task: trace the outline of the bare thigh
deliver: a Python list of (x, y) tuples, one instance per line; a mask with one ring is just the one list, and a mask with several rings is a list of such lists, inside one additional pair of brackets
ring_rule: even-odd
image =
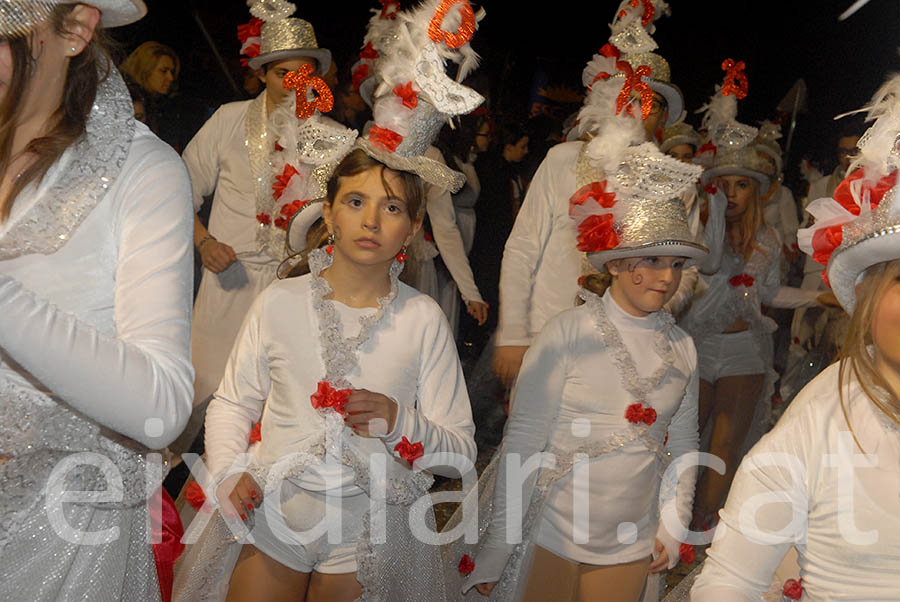
[(305, 602), (311, 574), (298, 572), (279, 563), (250, 544), (245, 544), (242, 549), (230, 581), (226, 602)]
[(715, 400), (715, 384), (700, 378), (699, 383), (698, 410), (698, 427), (701, 434), (704, 430), (713, 408)]
[(334, 574), (324, 574), (313, 571), (307, 595), (307, 602), (351, 602), (361, 596), (362, 588), (356, 577), (356, 573)]
[(727, 461), (738, 456), (751, 426), (764, 382), (764, 374), (723, 377), (716, 381), (714, 406), (712, 412), (713, 428), (710, 451), (719, 455)]
[(651, 560), (648, 555), (646, 558), (627, 563), (604, 566), (581, 565), (581, 572), (577, 594), (575, 598), (575, 602), (594, 602), (601, 600), (608, 602), (639, 602), (648, 576), (648, 569)]
[(578, 588), (579, 575), (578, 564), (556, 555), (540, 546), (535, 546), (534, 558), (524, 597), (522, 602), (546, 602), (550, 600), (556, 602), (569, 602), (573, 600)]

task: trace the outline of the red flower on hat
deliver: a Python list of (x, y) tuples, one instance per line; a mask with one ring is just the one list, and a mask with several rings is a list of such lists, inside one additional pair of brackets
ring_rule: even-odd
[(391, 130), (377, 126), (373, 126), (369, 132), (369, 142), (374, 146), (381, 148), (390, 152), (394, 152), (404, 138), (401, 135)]
[(827, 266), (829, 260), (833, 252), (842, 242), (842, 224), (837, 224), (832, 226), (818, 229), (814, 232), (811, 240), (811, 244), (813, 251), (813, 259), (820, 264)]
[[(282, 86), (287, 90), (295, 90), (296, 96), (296, 118), (301, 119), (307, 119), (313, 116), (316, 110), (326, 113), (332, 110), (334, 103), (334, 97), (326, 82), (320, 77), (312, 75), (315, 69), (311, 64), (305, 64), (295, 71), (288, 72), (283, 79)], [(308, 92), (311, 88), (317, 95), (313, 101), (308, 100)]]
[(316, 409), (327, 408), (331, 408), (339, 414), (345, 414), (344, 405), (352, 392), (348, 389), (335, 390), (327, 381), (320, 381), (316, 392), (311, 395), (311, 401), (312, 407)]
[(474, 561), (470, 557), (468, 554), (464, 554), (461, 559), (458, 566), (459, 573), (463, 575), (467, 575), (474, 571), (475, 567)]
[(613, 249), (619, 245), (619, 238), (614, 227), (614, 220), (613, 215), (609, 213), (599, 215), (591, 215), (581, 222), (578, 227), (578, 250), (586, 252), (595, 252)]
[(361, 63), (354, 68), (352, 74), (352, 84), (354, 91), (359, 91), (361, 83), (370, 75), (370, 69), (369, 65), (365, 63)]
[(424, 447), (421, 442), (411, 443), (406, 436), (403, 436), (401, 441), (395, 445), (394, 449), (400, 457), (406, 460), (412, 466), (415, 460), (423, 456), (424, 454)]
[(581, 205), (589, 199), (593, 199), (604, 208), (611, 208), (615, 203), (615, 193), (606, 191), (607, 180), (598, 182), (594, 182), (582, 187), (575, 192), (570, 200), (570, 206), (575, 205)]
[(261, 213), (256, 216), (257, 221), (266, 226), (270, 224), (271, 223), (271, 219), (269, 215), (265, 213)]
[(284, 168), (281, 174), (275, 176), (275, 180), (272, 185), (274, 199), (277, 200), (281, 197), (285, 189), (293, 176), (299, 173), (291, 164), (286, 163)]
[(613, 58), (619, 59), (621, 56), (619, 49), (614, 45), (608, 42), (599, 49), (599, 53), (603, 56), (607, 58)]
[(256, 443), (261, 441), (261, 422), (254, 423), (254, 425), (249, 435), (249, 443), (251, 444)]
[(287, 230), (289, 226), (291, 217), (309, 201), (305, 201), (295, 200), (290, 203), (285, 203), (280, 210), (281, 217), (276, 218), (274, 224), (275, 226), (284, 230)]
[(379, 53), (375, 50), (371, 41), (368, 41), (359, 56), (363, 59), (376, 59), (379, 57)]
[(755, 281), (753, 277), (747, 274), (741, 274), (733, 276), (729, 279), (729, 283), (734, 287), (744, 286), (749, 287), (753, 285)]
[(259, 37), (261, 34), (261, 29), (263, 24), (262, 20), (256, 17), (253, 17), (245, 24), (238, 25), (237, 30), (237, 37), (242, 44), (247, 42), (248, 39), (252, 37)]
[(713, 157), (715, 157), (717, 153), (717, 146), (710, 141), (706, 141), (703, 145), (700, 146), (694, 156), (699, 156), (706, 152), (712, 152)]
[(246, 47), (243, 51), (243, 54), (248, 58), (241, 58), (241, 62), (242, 66), (249, 66), (249, 59), (259, 56), (261, 51), (259, 43), (255, 43)]
[(184, 498), (195, 510), (199, 510), (204, 504), (206, 500), (205, 493), (199, 483), (192, 479), (185, 488), (184, 493)]
[(418, 91), (413, 90), (411, 81), (403, 85), (397, 84), (393, 90), (394, 94), (402, 99), (402, 104), (409, 109), (414, 109), (418, 103)]
[(692, 564), (695, 560), (695, 550), (693, 546), (686, 543), (682, 543), (679, 548), (679, 557), (681, 561), (686, 564)]
[(721, 67), (726, 73), (725, 79), (721, 90), (722, 96), (728, 96), (733, 94), (737, 99), (742, 99), (747, 96), (748, 88), (748, 81), (747, 77), (743, 72), (746, 66), (743, 61), (736, 62), (731, 58), (724, 60)]
[(800, 600), (803, 595), (802, 579), (798, 580), (793, 579), (789, 579), (783, 584), (783, 588), (782, 592), (784, 597), (793, 600)]
[[(642, 26), (645, 27), (650, 24), (655, 13), (655, 7), (651, 0), (632, 0), (628, 3), (633, 7), (637, 7), (641, 3), (643, 6), (643, 12), (641, 22)], [(618, 18), (622, 18), (627, 14), (625, 10), (623, 10), (618, 13)]]
[[(626, 105), (630, 106), (630, 101), (632, 92), (638, 93), (640, 97), (642, 119), (646, 119), (649, 115), (652, 108), (653, 92), (647, 83), (642, 78), (652, 76), (652, 69), (646, 65), (639, 66), (637, 70), (633, 70), (630, 64), (624, 61), (616, 61), (616, 68), (623, 73), (625, 77), (625, 81), (616, 101), (616, 114), (619, 114)], [(631, 114), (631, 109), (629, 108), (629, 114)]]
[(381, 0), (382, 8), (380, 18), (385, 19), (396, 19), (396, 12), (400, 9), (400, 5), (399, 0)]

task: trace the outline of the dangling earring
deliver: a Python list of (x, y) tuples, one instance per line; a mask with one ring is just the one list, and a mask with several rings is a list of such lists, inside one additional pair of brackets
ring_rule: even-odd
[(408, 258), (406, 254), (407, 246), (405, 243), (395, 257), (397, 261), (401, 264), (405, 262)]
[(327, 253), (332, 256), (334, 249), (334, 237), (333, 233), (329, 233), (328, 242), (327, 246), (325, 248), (326, 253)]

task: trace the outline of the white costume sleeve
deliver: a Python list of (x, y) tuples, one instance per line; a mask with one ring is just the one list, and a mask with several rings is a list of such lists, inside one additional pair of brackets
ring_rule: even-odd
[[(689, 461), (674, 487), (664, 479), (660, 491), (660, 500), (661, 518), (657, 533), (657, 537), (667, 549), (669, 561), (668, 569), (678, 565), (680, 545), (690, 522), (697, 472), (697, 467)], [(696, 351), (692, 342), (689, 338), (691, 376), (682, 401), (669, 426), (667, 448), (673, 460), (673, 467), (678, 466), (679, 458), (685, 454), (697, 451), (699, 447), (698, 416), (699, 373), (697, 367)], [(677, 524), (672, 523), (677, 517)]]
[(709, 208), (707, 222), (704, 228), (704, 241), (710, 253), (698, 263), (698, 268), (701, 273), (710, 275), (716, 273), (720, 269), (725, 241), (725, 211), (727, 204), (727, 198), (721, 190), (712, 195), (708, 195)]
[(193, 371), (189, 353), (193, 254), (191, 240), (193, 220), (188, 199), (191, 191), (184, 169), (167, 148), (148, 153), (136, 162), (135, 170), (118, 184), (117, 223), (110, 225), (118, 234), (118, 254), (115, 275), (114, 317), (115, 334), (107, 334), (31, 292), (9, 276), (0, 276), (0, 346), (19, 364), (62, 400), (102, 425), (156, 450), (165, 447), (180, 434), (191, 412)]
[[(807, 493), (810, 489), (806, 449), (812, 449), (810, 437), (818, 435), (821, 428), (806, 419), (807, 413), (791, 413), (792, 406), (779, 422), (751, 451), (741, 464), (736, 475), (715, 534), (715, 542), (709, 550), (705, 565), (692, 590), (694, 602), (756, 602), (770, 588), (774, 573), (791, 545), (805, 541), (805, 534), (792, 508), (797, 508), (805, 518), (809, 503)], [(741, 514), (747, 502), (764, 499), (765, 503), (756, 509), (751, 520)], [(755, 527), (758, 535), (777, 533), (788, 527), (776, 543), (752, 537), (751, 527)]]
[(250, 430), (260, 418), (271, 384), (268, 365), (260, 335), (260, 320), (267, 297), (265, 290), (254, 302), (246, 317), (226, 365), (222, 381), (209, 405), (206, 416), (205, 445), (209, 472), (216, 483), (220, 481), (236, 457), (248, 450)]
[(193, 194), (193, 204), (195, 212), (199, 211), (203, 203), (205, 197), (211, 195), (215, 190), (219, 173), (219, 142), (221, 138), (220, 127), (221, 117), (221, 110), (217, 110), (213, 115), (199, 130), (185, 148), (182, 157), (187, 167), (190, 177)]
[(454, 477), (460, 476), (457, 470), (441, 463), (441, 454), (454, 454), (464, 456), (474, 462), (477, 452), (474, 437), (475, 429), (467, 390), (455, 342), (446, 319), (438, 306), (433, 305), (434, 316), (425, 332), (417, 385), (417, 408), (399, 404), (396, 422), (393, 431), (383, 438), (384, 443), (390, 453), (405, 435), (410, 442), (422, 442), (425, 455), (437, 454), (434, 462), (427, 467), (429, 471), (440, 475)]
[(508, 479), (507, 460), (512, 455), (518, 455), (516, 466), (522, 466), (533, 456), (546, 448), (552, 424), (558, 414), (564, 388), (570, 355), (566, 342), (577, 338), (577, 332), (566, 336), (563, 320), (558, 316), (549, 321), (525, 354), (501, 448), (495, 488), (492, 520), (484, 544), (475, 561), (475, 569), (464, 584), (464, 592), (479, 583), (498, 581), (519, 538), (507, 533), (507, 519), (510, 514), (520, 517), (511, 523), (521, 526), (532, 496), (538, 470), (533, 470), (523, 482), (522, 496), (507, 492)]
[[(496, 346), (526, 346), (531, 344), (531, 330), (529, 320), (529, 313), (535, 275), (543, 252), (552, 232), (555, 191), (552, 170), (546, 158), (539, 167), (529, 187), (504, 250), (499, 285), (500, 307)], [(490, 202), (491, 198), (483, 201)]]
[[(452, 198), (448, 190), (426, 183), (426, 209), (430, 220), (434, 238), (442, 259), (454, 280), (465, 302), (473, 301), (484, 303), (475, 283), (474, 278), (457, 224)], [(439, 150), (430, 146), (425, 156), (441, 163), (445, 162)]]
[[(762, 303), (771, 307), (791, 309), (801, 307), (811, 307), (817, 305), (817, 299), (821, 292), (817, 290), (809, 290), (781, 285), (780, 261), (778, 259), (770, 262), (768, 271), (763, 282), (760, 287), (760, 295)], [(777, 253), (780, 259), (781, 242), (779, 242)]]

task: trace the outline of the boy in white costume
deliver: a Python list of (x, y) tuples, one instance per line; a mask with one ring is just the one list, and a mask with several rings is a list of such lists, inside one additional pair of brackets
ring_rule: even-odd
[[(314, 112), (297, 113), (297, 119), (274, 119), (281, 104), (290, 105), (296, 93), (284, 85), (284, 75), (306, 66), (321, 74), (327, 72), (331, 62), (330, 51), (318, 47), (312, 25), (301, 19), (289, 17), (295, 7), (285, 1), (272, 10), (261, 0), (250, 7), (255, 19), (238, 30), (250, 68), (261, 69), (265, 90), (253, 100), (229, 103), (217, 110), (186, 147), (183, 156), (191, 178), (195, 210), (199, 210), (205, 197), (214, 193), (208, 230), (195, 218), (194, 242), (203, 262), (203, 274), (194, 309), (192, 332), (192, 359), (196, 372), (194, 398), (195, 407), (206, 403), (220, 382), (227, 358), (241, 324), (255, 296), (275, 279), (277, 269), (285, 254), (285, 233), (290, 216), (300, 203), (321, 197), (331, 169), (353, 143), (356, 133), (319, 114), (330, 110), (331, 93), (320, 79), (313, 97)], [(178, 447), (188, 448), (204, 416), (202, 407), (195, 414)], [(312, 146), (327, 140), (333, 141), (323, 150)], [(308, 107), (301, 97), (299, 111)]]

